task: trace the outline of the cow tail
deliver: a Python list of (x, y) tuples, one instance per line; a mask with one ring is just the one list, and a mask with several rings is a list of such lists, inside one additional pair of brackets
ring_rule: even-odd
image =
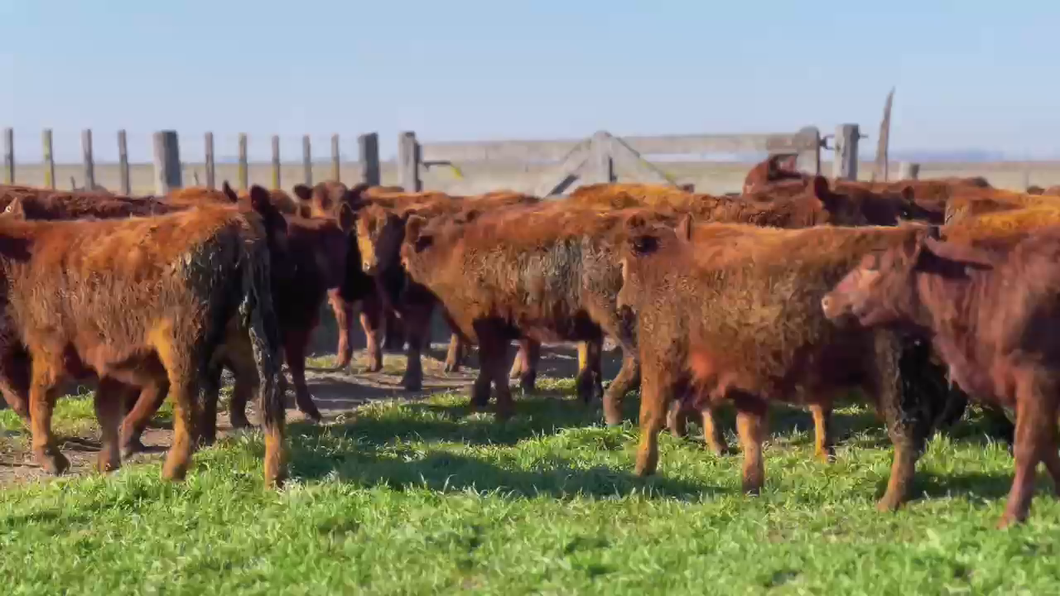
[(260, 382), (260, 390), (265, 436), (265, 463), (264, 470), (266, 486), (281, 486), (287, 475), (285, 432), (284, 379), (281, 369), (282, 362), (280, 333), (271, 293), (271, 282), (269, 253), (264, 239), (256, 238), (245, 245), (242, 272), (243, 300), (239, 311), (248, 333)]

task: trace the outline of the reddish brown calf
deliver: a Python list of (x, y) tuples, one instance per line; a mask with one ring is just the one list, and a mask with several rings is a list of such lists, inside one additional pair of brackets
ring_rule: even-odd
[(823, 312), (833, 321), (852, 315), (864, 327), (903, 325), (928, 331), (950, 370), (951, 378), (973, 398), (1016, 409), (1015, 454), (1016, 472), (1000, 527), (1025, 520), (1031, 504), (1037, 465), (1042, 462), (1060, 491), (1060, 457), (1057, 452), (1058, 380), (1060, 376), (1060, 331), (1055, 323), (1060, 319), (1060, 225), (1037, 230), (1009, 249), (984, 250), (937, 240), (924, 231), (879, 254), (869, 254), (820, 301)]

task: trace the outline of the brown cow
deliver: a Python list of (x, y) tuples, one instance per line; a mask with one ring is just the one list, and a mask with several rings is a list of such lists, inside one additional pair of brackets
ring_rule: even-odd
[(1028, 208), (1036, 208), (1043, 207), (1060, 209), (1060, 199), (1054, 196), (1019, 193), (997, 189), (980, 190), (976, 189), (964, 192), (950, 199), (946, 205), (944, 222), (948, 225), (956, 224), (967, 218), (990, 213)]
[[(255, 185), (250, 191), (238, 196), (225, 182), (221, 191), (181, 189), (175, 202), (131, 199), (95, 193), (51, 193), (42, 189), (35, 193), (18, 196), (5, 209), (4, 216), (41, 220), (60, 220), (90, 218), (111, 219), (162, 212), (175, 212), (198, 206), (238, 206), (242, 209), (255, 211), (264, 220), (270, 254), (274, 288), (290, 288), (293, 264), (288, 255), (287, 224), (271, 202), (274, 195)], [(233, 427), (247, 426), (243, 405), (249, 394), (257, 389), (258, 379), (251, 345), (244, 329), (230, 323), (225, 343), (215, 351), (212, 367), (219, 373), (221, 364), (228, 365), (236, 374), (235, 394), (231, 403)], [(129, 455), (143, 449), (140, 436), (167, 395), (168, 384), (145, 384), (138, 397), (130, 392), (126, 403), (131, 409), (123, 421), (121, 428), (122, 455)], [(21, 414), (25, 409), (25, 385), (17, 381), (14, 388), (3, 387), (4, 398)], [(300, 391), (296, 379), (296, 393), (299, 397), (299, 407), (304, 411), (315, 411), (310, 400), (303, 397), (307, 392), (303, 383)], [(215, 406), (219, 387), (206, 386), (204, 403), (208, 407)], [(197, 436), (211, 443), (216, 427), (210, 422), (205, 429), (196, 429)], [(302, 264), (303, 277), (307, 266)], [(284, 311), (282, 319), (290, 318)]]
[(951, 242), (940, 242), (923, 231), (882, 253), (868, 255), (821, 300), (822, 311), (832, 320), (852, 315), (862, 327), (907, 326), (928, 331), (950, 370), (951, 378), (973, 398), (1016, 409), (1015, 454), (1016, 471), (1006, 508), (998, 527), (1025, 520), (1033, 495), (1037, 463), (1043, 463), (1060, 491), (1060, 457), (1057, 452), (1057, 383), (1060, 378), (1060, 336), (1051, 328), (1060, 313), (1060, 225), (1039, 229), (1010, 248), (981, 249)]
[(676, 227), (648, 225), (641, 217), (630, 218), (622, 260), (623, 286), (617, 297), (628, 331), (638, 344), (642, 369), (641, 440), (637, 455), (636, 474), (653, 474), (658, 463), (657, 438), (674, 392), (693, 389), (701, 404), (715, 404), (731, 399), (738, 410), (737, 428), (744, 453), (743, 488), (756, 493), (764, 482), (761, 448), (768, 402), (778, 400), (830, 408), (838, 390), (855, 386), (865, 390), (885, 417), (895, 449), (894, 465), (886, 494), (880, 502), (880, 509), (893, 509), (903, 501), (917, 456), (925, 441), (933, 414), (906, 409), (899, 367), (908, 379), (914, 369), (901, 338), (887, 331), (842, 330), (827, 322), (820, 310), (820, 299), (865, 253), (903, 241), (914, 234), (920, 226), (847, 228), (822, 226), (798, 230), (771, 229), (735, 224), (692, 224), (687, 217)]
[(772, 154), (766, 159), (752, 167), (746, 176), (742, 190), (743, 194), (749, 194), (777, 181), (796, 179), (802, 180), (805, 175), (797, 170), (797, 162), (798, 154)]
[(58, 383), (68, 376), (82, 376), (90, 371), (100, 378), (95, 404), (102, 428), (103, 444), (99, 464), (101, 471), (120, 466), (119, 444), (122, 386), (169, 385), (175, 401), (174, 440), (162, 473), (166, 479), (182, 479), (189, 467), (193, 444), (190, 432), (197, 417), (199, 380), (231, 319), (238, 317), (249, 334), (262, 387), (266, 438), (265, 479), (270, 485), (284, 479), (284, 410), (280, 383), (279, 340), (269, 284), (270, 266), (266, 224), (259, 215), (232, 209), (206, 207), (157, 217), (90, 221), (26, 221), (10, 217), (0, 218), (0, 265), (4, 270), (0, 353), (5, 357), (23, 350), (30, 354), (29, 405), (35, 458), (49, 473), (61, 473), (69, 466), (51, 435), (51, 417)]
[[(512, 206), (537, 204), (537, 198), (517, 193), (497, 192), (473, 197), (417, 198), (405, 200), (393, 196), (388, 208), (373, 201), (359, 213), (357, 234), (364, 271), (372, 276), (380, 293), (380, 302), (386, 309), (396, 312), (404, 322), (408, 341), (407, 366), (403, 384), (408, 390), (418, 390), (422, 382), (421, 351), (429, 337), (430, 323), (435, 301), (427, 293), (419, 291), (403, 292), (406, 273), (401, 266), (400, 251), (408, 219), (414, 215), (424, 219), (430, 219), (483, 212), (496, 212)], [(459, 367), (464, 351), (463, 342), (453, 323), (442, 311), (454, 332), (451, 338), (446, 363), (446, 371), (454, 371)], [(525, 342), (520, 351), (536, 354), (537, 344)], [(533, 388), (532, 375), (528, 387), (524, 376), (524, 388)], [(528, 367), (531, 376), (537, 367)], [(381, 366), (381, 362), (369, 362), (373, 366)]]

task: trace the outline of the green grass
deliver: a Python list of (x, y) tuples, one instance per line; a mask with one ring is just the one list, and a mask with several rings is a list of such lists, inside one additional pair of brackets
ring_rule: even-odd
[[(772, 439), (766, 451), (767, 488), (759, 498), (746, 497), (739, 492), (740, 455), (715, 458), (691, 441), (662, 437), (660, 475), (643, 481), (631, 475), (636, 433), (633, 427), (603, 428), (597, 414), (569, 397), (522, 398), (515, 419), (497, 425), (489, 414), (468, 414), (465, 396), (448, 394), (413, 403), (374, 403), (329, 428), (292, 425), (292, 482), (280, 493), (262, 490), (260, 434), (237, 434), (197, 454), (193, 471), (182, 485), (161, 482), (159, 464), (132, 465), (109, 477), (91, 476), (0, 488), (0, 572), (5, 594), (224, 593), (294, 594), (327, 593), (425, 594), (462, 591), (508, 595), (528, 593), (671, 594), (850, 594), (1055, 593), (1060, 587), (1060, 505), (1041, 488), (1028, 524), (1005, 531), (994, 530), (1012, 475), (1012, 459), (1004, 448), (983, 439), (975, 422), (965, 424), (960, 438), (936, 437), (922, 460), (915, 489), (921, 498), (896, 514), (879, 514), (874, 506), (889, 473), (890, 448), (874, 418), (858, 407), (837, 411), (837, 427), (844, 436), (832, 466), (813, 461), (809, 415), (787, 410), (774, 414)], [(66, 399), (59, 407), (60, 426), (92, 416), (85, 400)], [(571, 394), (571, 384), (545, 381), (541, 384)], [(15, 421), (4, 411), (0, 423), (9, 426)]]

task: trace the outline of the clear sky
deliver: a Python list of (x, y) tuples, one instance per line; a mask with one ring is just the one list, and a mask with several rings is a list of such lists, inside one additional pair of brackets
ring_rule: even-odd
[(322, 153), (332, 132), (343, 134), (344, 152), (354, 153), (354, 137), (361, 132), (379, 131), (384, 159), (393, 154), (398, 130), (414, 130), (422, 140), (584, 137), (601, 128), (620, 135), (713, 132), (789, 132), (811, 123), (830, 133), (839, 122), (859, 122), (874, 148), (884, 97), (896, 85), (891, 150), (969, 148), (1000, 150), (1012, 158), (1060, 156), (1060, 78), (1056, 77), (1060, 53), (1060, 0), (715, 1), (703, 0), (362, 1), (358, 0), (0, 0), (0, 126), (16, 126), (18, 155), (39, 156), (41, 128), (55, 129), (57, 158), (79, 156), (79, 129), (93, 127), (99, 159), (113, 158), (113, 131), (127, 128), (133, 159), (147, 159), (150, 131), (175, 127), (181, 134), (183, 156), (201, 155), (201, 133), (214, 130), (219, 154), (234, 155), (236, 133), (249, 132), (253, 156), (266, 156), (269, 134), (284, 135), (284, 153), (297, 154), (299, 134), (310, 133)]

